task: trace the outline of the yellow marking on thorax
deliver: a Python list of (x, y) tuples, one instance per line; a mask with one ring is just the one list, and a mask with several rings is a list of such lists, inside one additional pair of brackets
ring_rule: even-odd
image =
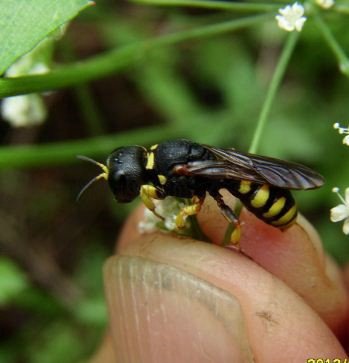
[(262, 185), (257, 192), (254, 197), (251, 201), (251, 205), (256, 208), (259, 208), (264, 206), (267, 201), (269, 197), (269, 186), (266, 184)]
[(165, 185), (167, 181), (167, 179), (164, 175), (160, 175), (159, 173), (158, 178), (158, 179), (161, 185)]
[(285, 226), (294, 219), (295, 216), (297, 212), (297, 208), (296, 205), (293, 205), (284, 215), (277, 220), (272, 222), (271, 221), (272, 225), (277, 226)]
[(263, 213), (263, 217), (268, 218), (273, 217), (280, 213), (286, 202), (286, 198), (284, 197), (280, 197), (282, 198), (278, 198), (271, 206), (267, 212)]
[(151, 170), (154, 169), (155, 161), (154, 162), (155, 157), (153, 152), (149, 152), (147, 155), (147, 159), (146, 168), (147, 170)]
[(150, 149), (150, 150), (154, 151), (158, 146), (158, 144), (155, 144), (151, 146)]
[(251, 189), (251, 181), (242, 180), (240, 183), (239, 189), (238, 192), (242, 194), (247, 194)]

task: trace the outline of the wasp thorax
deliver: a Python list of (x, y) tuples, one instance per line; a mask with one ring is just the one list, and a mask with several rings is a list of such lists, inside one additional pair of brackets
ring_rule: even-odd
[(122, 147), (117, 149), (110, 154), (106, 162), (109, 171), (108, 174), (108, 183), (115, 197), (118, 202), (130, 202), (139, 195), (141, 185), (145, 183), (145, 167), (146, 151), (143, 147), (137, 146), (133, 146), (129, 147)]

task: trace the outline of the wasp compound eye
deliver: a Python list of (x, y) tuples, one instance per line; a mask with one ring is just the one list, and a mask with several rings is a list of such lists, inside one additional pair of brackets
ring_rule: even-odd
[(107, 165), (109, 170), (108, 181), (110, 187), (117, 201), (125, 203), (134, 200), (139, 194), (141, 185), (145, 183), (145, 167), (144, 167), (146, 155), (146, 151), (143, 147), (137, 146), (132, 146), (130, 147), (125, 147), (119, 148), (110, 154), (107, 160)]

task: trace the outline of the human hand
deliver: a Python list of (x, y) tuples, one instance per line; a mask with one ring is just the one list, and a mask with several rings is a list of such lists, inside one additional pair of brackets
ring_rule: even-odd
[[(299, 216), (296, 224), (283, 232), (265, 224), (246, 211), (242, 212), (240, 219), (243, 225), (240, 243), (242, 253), (218, 246), (160, 232), (140, 235), (136, 228), (144, 210), (138, 209), (128, 220), (119, 239), (117, 254), (109, 259), (105, 266), (105, 284), (110, 316), (110, 334), (95, 361), (124, 363), (133, 362), (259, 362), (305, 362), (312, 358), (333, 359), (347, 357), (337, 337), (343, 337), (347, 322), (348, 310), (348, 294), (343, 283), (341, 271), (324, 252), (317, 234), (305, 219)], [(213, 201), (207, 198), (198, 218), (201, 227), (214, 243), (218, 243), (222, 240), (226, 227), (226, 222)]]

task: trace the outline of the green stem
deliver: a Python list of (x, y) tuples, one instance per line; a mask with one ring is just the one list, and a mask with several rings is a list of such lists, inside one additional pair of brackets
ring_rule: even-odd
[(341, 72), (347, 76), (349, 76), (349, 60), (345, 52), (336, 40), (333, 35), (331, 31), (318, 12), (314, 13), (314, 18), (318, 27), (322, 34), (326, 42), (330, 48), (333, 52), (338, 61)]
[(190, 236), (195, 239), (205, 242), (207, 242), (211, 243), (210, 239), (205, 234), (202, 230), (199, 224), (196, 216), (191, 216), (189, 217), (190, 225)]
[[(86, 125), (90, 136), (96, 136), (104, 134), (102, 125), (103, 118), (97, 106), (89, 87), (90, 84), (84, 83), (74, 87), (76, 98), (79, 108), (80, 112), (81, 112)], [(77, 60), (74, 48), (72, 42), (67, 38), (61, 45), (63, 52), (64, 57), (64, 61), (73, 62)]]
[(336, 5), (338, 4), (336, 4), (333, 8), (333, 10), (339, 13), (348, 15), (349, 13), (349, 7), (348, 5), (340, 4)]
[[(275, 98), (277, 90), (278, 90), (285, 72), (291, 56), (296, 44), (299, 34), (293, 31), (288, 37), (283, 49), (274, 73), (263, 104), (257, 124), (252, 141), (249, 151), (250, 152), (255, 154), (257, 150), (270, 112), (272, 104)], [(223, 243), (227, 246), (230, 242), (230, 236), (234, 229), (234, 227), (231, 223), (226, 230)], [(239, 202), (236, 207), (234, 212), (238, 216), (240, 213), (243, 205)]]
[(137, 129), (136, 131), (129, 131), (126, 133), (120, 133), (116, 135), (101, 136), (88, 139), (53, 143), (40, 145), (25, 145), (4, 147), (0, 148), (0, 169), (41, 166), (45, 165), (50, 166), (52, 165), (73, 163), (77, 162), (76, 155), (81, 154), (96, 157), (101, 157), (105, 158), (112, 150), (121, 145), (140, 144), (146, 145), (169, 138), (175, 137), (179, 136), (178, 131), (174, 131), (172, 128), (161, 126)]
[(86, 125), (89, 132), (89, 135), (93, 136), (102, 135), (104, 131), (102, 124), (103, 117), (99, 111), (94, 98), (88, 84), (83, 84), (75, 86), (75, 92), (81, 113)]
[(133, 2), (146, 5), (174, 6), (175, 7), (181, 6), (186, 7), (193, 7), (209, 9), (221, 10), (234, 11), (247, 12), (272, 11), (282, 6), (282, 4), (260, 3), (232, 2), (219, 1), (197, 0), (132, 0)]
[(276, 95), (276, 93), (280, 85), (288, 64), (291, 56), (296, 44), (299, 34), (300, 33), (292, 32), (288, 37), (285, 44), (280, 57), (267, 92), (266, 97), (259, 116), (254, 134), (249, 151), (255, 154), (259, 146), (262, 135), (265, 128), (266, 124), (271, 108), (271, 107)]
[(131, 44), (110, 51), (88, 60), (75, 63), (43, 75), (37, 75), (14, 78), (6, 78), (0, 79), (0, 98), (29, 93), (38, 92), (42, 92), (74, 85), (97, 79), (122, 70), (145, 55), (149, 51), (155, 49), (160, 46), (166, 46), (178, 43), (187, 40), (208, 37), (240, 29), (261, 23), (271, 18), (274, 14), (264, 14), (232, 20), (217, 24), (204, 26), (193, 29), (166, 35), (161, 37)]

